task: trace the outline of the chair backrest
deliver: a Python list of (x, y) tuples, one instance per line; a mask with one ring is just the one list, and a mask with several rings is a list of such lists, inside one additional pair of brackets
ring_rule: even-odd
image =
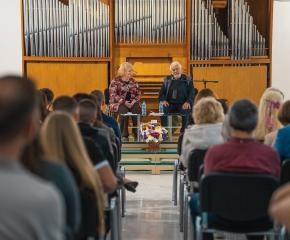
[(290, 181), (290, 159), (285, 159), (287, 160), (283, 160), (282, 164), (281, 173), (281, 184), (284, 184)]
[(78, 239), (84, 239), (90, 237), (95, 237), (97, 234), (97, 226), (98, 222), (97, 220), (98, 218), (97, 213), (98, 215), (97, 209), (97, 205), (95, 196), (93, 192), (85, 189), (80, 191), (81, 206), (82, 218), (81, 224), (78, 236)]
[(109, 105), (109, 101), (110, 97), (109, 92), (109, 88), (108, 88), (104, 90), (105, 101), (105, 105)]
[(179, 157), (181, 154), (182, 143), (184, 135), (184, 131), (183, 133), (180, 133), (178, 140), (178, 148), (177, 150), (178, 152)]
[(188, 178), (190, 182), (194, 181), (198, 182), (199, 180), (199, 169), (200, 167), (203, 163), (204, 158), (207, 151), (208, 150), (204, 150), (194, 149), (196, 150), (192, 150), (189, 155), (188, 166)]
[(209, 173), (202, 176), (200, 184), (200, 203), (202, 212), (210, 212), (224, 219), (235, 222), (245, 222), (254, 221), (268, 217), (267, 211), (271, 195), (278, 188), (280, 183), (278, 179), (271, 175), (257, 174), (246, 174), (224, 173)]

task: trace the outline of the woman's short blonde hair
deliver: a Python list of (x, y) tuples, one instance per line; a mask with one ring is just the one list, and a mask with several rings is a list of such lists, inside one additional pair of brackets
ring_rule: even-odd
[(131, 69), (133, 70), (133, 66), (132, 64), (128, 62), (125, 62), (121, 64), (119, 69), (118, 70), (117, 75), (121, 77), (123, 77), (125, 74), (126, 70)]
[(195, 122), (198, 125), (206, 123), (215, 123), (222, 122), (224, 117), (223, 109), (221, 103), (218, 102), (215, 98), (211, 97), (207, 97), (199, 100), (193, 108), (193, 112), (192, 115)]

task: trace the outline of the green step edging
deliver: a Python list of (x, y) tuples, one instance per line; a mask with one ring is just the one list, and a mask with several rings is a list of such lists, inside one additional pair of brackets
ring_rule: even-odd
[(171, 160), (152, 161), (144, 161), (140, 160), (138, 161), (139, 160), (131, 161), (121, 161), (120, 160), (119, 165), (174, 165), (174, 158), (171, 162)]

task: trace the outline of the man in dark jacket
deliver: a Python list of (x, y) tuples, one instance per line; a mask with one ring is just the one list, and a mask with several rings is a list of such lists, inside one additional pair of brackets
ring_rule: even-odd
[[(159, 93), (159, 101), (162, 101), (164, 109), (164, 114), (176, 112), (187, 115), (191, 113), (191, 106), (192, 108), (195, 93), (192, 78), (189, 76), (182, 74), (182, 68), (179, 62), (173, 62), (170, 67), (172, 75), (168, 76), (164, 79), (164, 83)], [(187, 116), (182, 116), (182, 127), (181, 132), (184, 132), (185, 126), (186, 126)], [(166, 115), (165, 117), (161, 117), (161, 123), (164, 127), (168, 126), (167, 119)]]

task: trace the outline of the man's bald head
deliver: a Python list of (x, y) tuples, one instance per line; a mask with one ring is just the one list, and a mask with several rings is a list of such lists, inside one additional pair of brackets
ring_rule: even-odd
[(27, 123), (31, 118), (33, 114), (36, 100), (35, 87), (34, 83), (30, 80), (26, 78), (19, 77), (13, 76), (7, 76), (0, 79), (0, 144), (4, 143), (8, 143), (16, 138), (18, 134), (22, 131)]

